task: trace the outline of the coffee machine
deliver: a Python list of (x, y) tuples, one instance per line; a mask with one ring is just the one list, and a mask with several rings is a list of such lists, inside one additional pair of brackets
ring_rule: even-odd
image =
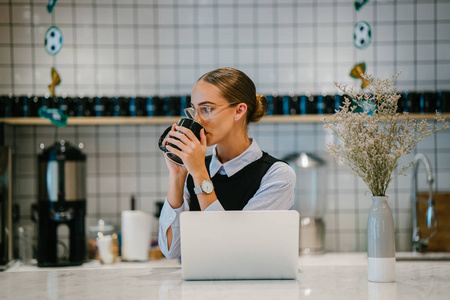
[[(38, 155), (38, 203), (37, 207), (38, 237), (38, 247), (37, 256), (38, 266), (43, 267), (68, 266), (80, 265), (85, 261), (86, 249), (85, 223), (86, 207), (86, 156), (81, 152), (82, 144), (77, 148), (64, 140), (60, 140), (50, 147), (46, 148), (41, 144), (42, 153)], [(63, 245), (69, 254), (64, 256), (58, 254), (58, 247), (61, 243), (61, 239), (58, 235), (58, 227), (66, 225), (68, 229), (68, 245)]]
[(13, 223), (12, 212), (13, 214), (12, 205), (12, 197), (11, 193), (12, 189), (11, 178), (12, 180), (11, 156), (12, 158), (11, 148), (3, 146), (0, 146), (0, 271), (6, 270), (13, 260)]

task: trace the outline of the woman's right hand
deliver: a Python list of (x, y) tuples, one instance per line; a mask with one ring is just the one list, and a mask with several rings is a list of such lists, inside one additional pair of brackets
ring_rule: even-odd
[(164, 158), (167, 166), (169, 170), (169, 174), (172, 175), (181, 177), (186, 178), (187, 174), (187, 170), (184, 166), (176, 164), (172, 161), (165, 155), (164, 154)]
[[(171, 175), (185, 179), (187, 175), (187, 170), (183, 165), (179, 165), (173, 162), (164, 154), (164, 158), (170, 174)], [(162, 143), (163, 147), (165, 147), (167, 143), (167, 139), (171, 134), (172, 131), (175, 131), (175, 128), (177, 124), (173, 124), (172, 127), (171, 131), (167, 134), (166, 138), (164, 139)]]
[[(169, 171), (169, 186), (167, 194), (167, 200), (172, 208), (179, 208), (183, 203), (183, 195), (184, 185), (187, 175), (187, 169), (183, 165), (179, 165), (173, 162), (164, 154), (164, 159)], [(168, 137), (169, 137), (171, 132), (175, 130), (176, 123), (174, 124), (171, 130), (163, 141), (161, 146), (166, 147)], [(171, 243), (171, 227), (169, 227), (168, 234), (168, 242), (169, 248)]]

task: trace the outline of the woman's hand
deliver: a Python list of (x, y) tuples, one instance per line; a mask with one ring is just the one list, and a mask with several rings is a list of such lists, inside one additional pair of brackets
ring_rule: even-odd
[[(169, 171), (169, 174), (179, 177), (186, 178), (187, 174), (187, 171), (185, 167), (181, 165), (179, 165), (171, 161), (167, 156), (168, 155), (164, 155), (165, 162)], [(175, 131), (175, 127), (178, 125), (173, 123), (171, 131), (167, 134), (166, 138), (163, 140), (162, 145), (164, 147), (171, 147), (167, 145), (170, 133), (171, 132)]]
[[(204, 129), (200, 130), (200, 141), (190, 129), (180, 126), (174, 125), (165, 140), (181, 149), (181, 151), (167, 144), (164, 144), (168, 150), (182, 159), (184, 166), (189, 173), (193, 175), (197, 173), (206, 171), (205, 158), (207, 146), (206, 137)], [(168, 168), (170, 171), (172, 166)], [(172, 165), (176, 165), (173, 162)]]
[[(200, 141), (190, 129), (174, 124), (164, 140), (163, 143), (167, 150), (178, 156), (183, 162), (184, 166), (179, 166), (166, 157), (165, 160), (170, 172), (169, 179), (169, 188), (167, 198), (170, 205), (174, 208), (180, 207), (183, 203), (183, 187), (188, 172), (193, 176), (194, 184), (198, 185), (205, 180), (210, 179), (205, 163), (205, 158), (207, 147), (206, 135), (204, 128), (200, 132)], [(200, 208), (203, 210), (217, 199), (215, 192), (207, 195), (205, 194), (199, 195), (199, 200)], [(171, 233), (168, 232), (168, 240), (170, 245)]]

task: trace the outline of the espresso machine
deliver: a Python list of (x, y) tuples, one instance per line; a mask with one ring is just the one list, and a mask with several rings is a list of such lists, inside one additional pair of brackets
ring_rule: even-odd
[[(38, 239), (37, 259), (39, 267), (48, 267), (81, 265), (85, 261), (86, 251), (85, 217), (86, 213), (86, 156), (81, 152), (82, 144), (77, 148), (62, 139), (50, 147), (46, 148), (41, 144), (42, 153), (38, 155), (38, 203), (37, 207)], [(67, 226), (68, 230), (67, 245), (63, 244), (66, 255), (58, 254), (58, 248), (61, 244), (62, 237), (58, 237), (58, 228), (62, 226)]]
[(12, 207), (12, 186), (11, 182), (12, 178), (12, 167), (11, 163), (12, 159), (11, 148), (3, 146), (0, 146), (0, 271), (6, 270), (13, 260), (13, 220), (12, 216), (13, 212)]

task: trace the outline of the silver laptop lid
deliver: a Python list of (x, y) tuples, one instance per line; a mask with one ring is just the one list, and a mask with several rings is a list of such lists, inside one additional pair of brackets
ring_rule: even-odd
[(295, 211), (228, 211), (224, 212), (183, 212), (180, 217), (182, 277), (186, 280), (244, 279), (296, 279), (298, 271), (299, 214)]

